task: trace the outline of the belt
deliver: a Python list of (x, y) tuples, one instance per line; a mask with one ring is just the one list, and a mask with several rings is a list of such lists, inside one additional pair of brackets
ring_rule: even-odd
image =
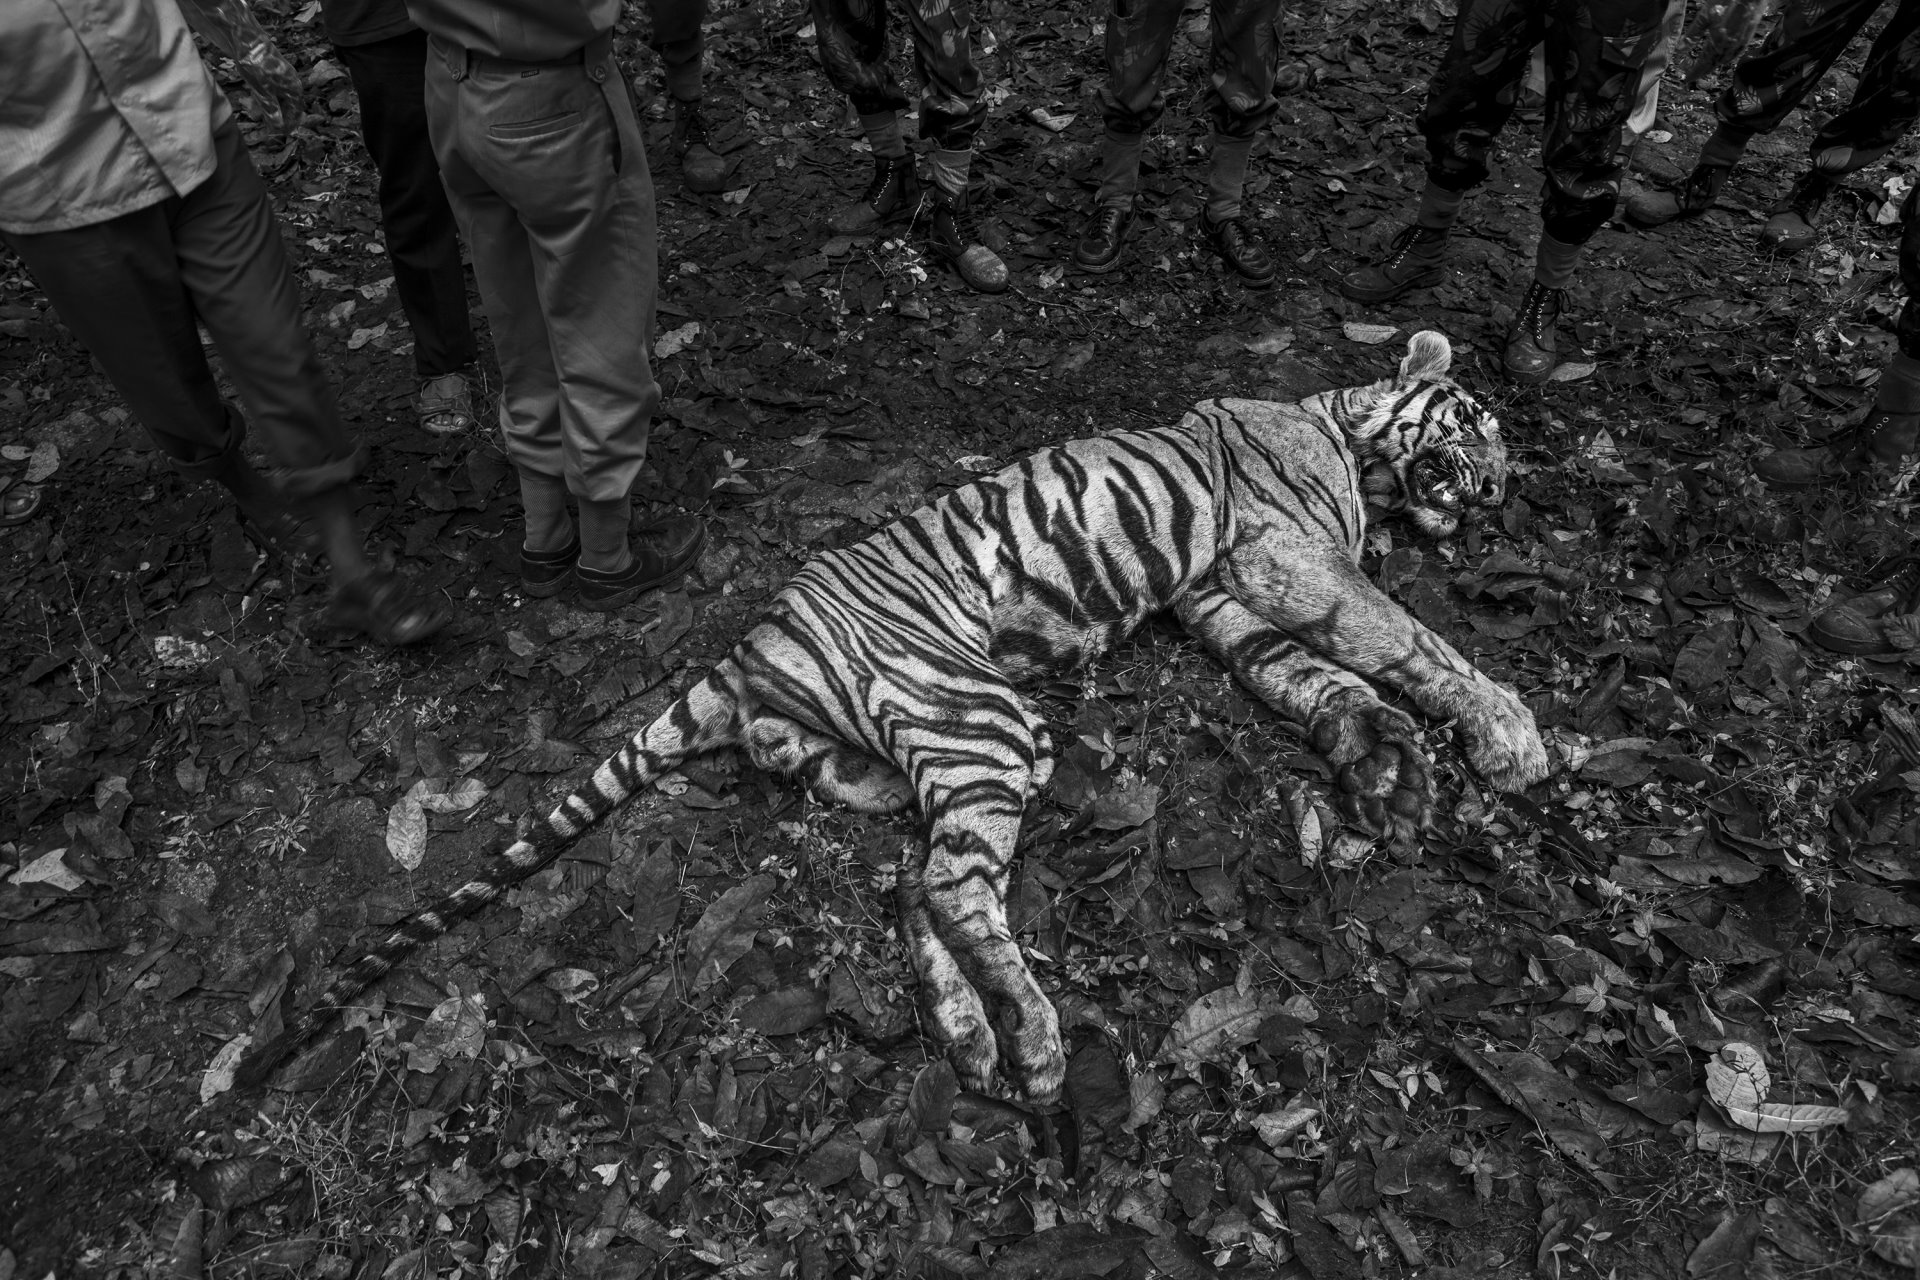
[(612, 32), (608, 30), (597, 35), (578, 50), (559, 58), (541, 61), (516, 60), (468, 50), (435, 37), (430, 42), (443, 60), (452, 79), (459, 82), (476, 71), (487, 70), (517, 74), (532, 74), (543, 70), (580, 67), (596, 82), (605, 82), (611, 73)]

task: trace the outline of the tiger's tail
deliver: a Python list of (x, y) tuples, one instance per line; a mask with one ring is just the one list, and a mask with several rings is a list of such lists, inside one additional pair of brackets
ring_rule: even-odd
[(433, 942), (548, 865), (602, 819), (682, 761), (741, 741), (744, 716), (739, 667), (729, 658), (598, 766), (590, 779), (561, 800), (534, 829), (499, 854), (483, 874), (399, 922), (385, 940), (346, 969), (308, 1010), (296, 1017), (283, 1033), (249, 1052), (235, 1072), (235, 1085), (244, 1088), (261, 1084), (285, 1060), (300, 1049), (353, 1000), (380, 981), (417, 948)]

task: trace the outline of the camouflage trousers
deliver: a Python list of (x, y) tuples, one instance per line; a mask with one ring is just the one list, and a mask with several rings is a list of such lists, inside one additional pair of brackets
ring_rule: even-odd
[(702, 96), (703, 25), (706, 16), (707, 0), (647, 0), (651, 27), (648, 43), (661, 58), (666, 88), (675, 101), (698, 101)]
[(1642, 67), (1659, 43), (1666, 0), (1462, 0), (1447, 53), (1432, 77), (1418, 124), (1429, 145), (1429, 179), (1442, 188), (1461, 192), (1486, 180), (1489, 149), (1511, 115), (1534, 45), (1545, 44), (1547, 86), (1546, 121), (1541, 150), (1545, 184), (1543, 218), (1545, 234), (1565, 244), (1581, 244), (1609, 220), (1617, 203), (1622, 167), (1621, 133), (1640, 93)]
[(1741, 141), (1776, 128), (1809, 94), (1855, 36), (1879, 12), (1891, 7), (1893, 14), (1872, 45), (1850, 105), (1819, 128), (1810, 147), (1815, 169), (1838, 177), (1880, 160), (1920, 119), (1920, 0), (1901, 0), (1890, 6), (1883, 0), (1792, 0), (1758, 51), (1738, 64), (1731, 82), (1715, 104), (1722, 132)]
[[(1213, 0), (1210, 7), (1209, 76), (1205, 106), (1216, 134), (1230, 138), (1250, 138), (1271, 119), (1277, 106), (1272, 90), (1278, 59), (1276, 28), (1281, 0)], [(1105, 55), (1108, 77), (1101, 99), (1104, 122), (1110, 133), (1144, 134), (1159, 119), (1165, 107), (1164, 70), (1183, 10), (1182, 0), (1114, 0), (1105, 33)]]
[(847, 95), (862, 116), (906, 109), (909, 100), (895, 78), (888, 54), (887, 5), (898, 2), (906, 17), (917, 68), (924, 86), (920, 101), (920, 135), (942, 149), (968, 150), (987, 110), (980, 97), (980, 77), (971, 54), (971, 10), (968, 0), (810, 0), (820, 55), (830, 84)]
[(1902, 208), (1899, 253), (1899, 273), (1907, 295), (1896, 324), (1896, 333), (1900, 351), (1909, 357), (1920, 358), (1920, 185), (1908, 193)]

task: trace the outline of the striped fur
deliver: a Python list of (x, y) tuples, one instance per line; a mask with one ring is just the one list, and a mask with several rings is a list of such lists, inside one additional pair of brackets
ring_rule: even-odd
[(1315, 746), (1338, 765), (1342, 805), (1352, 819), (1399, 842), (1415, 838), (1431, 806), (1431, 784), (1411, 718), (1381, 701), (1370, 680), (1401, 690), (1426, 713), (1458, 723), (1475, 766), (1495, 785), (1518, 788), (1546, 774), (1546, 756), (1526, 707), (1368, 583), (1357, 567), (1366, 518), (1363, 492), (1401, 507), (1423, 530), (1449, 534), (1469, 507), (1498, 500), (1506, 466), (1497, 423), (1445, 377), (1451, 354), (1444, 337), (1417, 335), (1396, 378), (1291, 404), (1238, 400), (1205, 401), (1173, 427), (1120, 433), (1045, 449), (804, 567), (732, 653), (605, 762), (487, 873), (409, 920), (338, 979), (307, 1016), (253, 1057), (242, 1078), (255, 1079), (417, 946), (436, 938), (539, 868), (631, 795), (689, 757), (725, 747), (743, 748), (757, 765), (802, 777), (818, 797), (872, 813), (921, 808), (928, 839), (898, 877), (895, 900), (930, 1022), (970, 1086), (987, 1088), (998, 1061), (1029, 1098), (1057, 1097), (1065, 1071), (1056, 1016), (1014, 943), (1003, 903), (1025, 803), (1052, 770), (1042, 719), (1015, 686), (1081, 665), (1161, 610), (1170, 609), (1246, 686), (1309, 731)]

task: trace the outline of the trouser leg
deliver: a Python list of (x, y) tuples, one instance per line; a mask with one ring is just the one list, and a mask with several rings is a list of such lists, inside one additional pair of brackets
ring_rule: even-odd
[(689, 102), (701, 100), (703, 84), (704, 23), (707, 9), (706, 0), (647, 0), (652, 30), (650, 45), (662, 60), (664, 79), (669, 95), (677, 101)]
[(1213, 126), (1209, 169), (1207, 215), (1217, 224), (1239, 216), (1246, 171), (1254, 139), (1271, 118), (1278, 105), (1272, 91), (1278, 63), (1277, 24), (1280, 0), (1214, 0), (1211, 9), (1210, 60), (1212, 66), (1205, 105)]
[(1099, 204), (1125, 205), (1131, 202), (1137, 190), (1144, 135), (1159, 119), (1165, 108), (1164, 71), (1182, 9), (1181, 0), (1113, 0), (1103, 40), (1107, 78), (1100, 97), (1105, 128), (1102, 177), (1096, 199)]
[(1640, 93), (1643, 66), (1660, 37), (1666, 0), (1555, 0), (1546, 31), (1549, 86), (1542, 154), (1546, 190), (1543, 208), (1543, 231), (1548, 238), (1573, 247), (1584, 243), (1612, 216), (1620, 192), (1622, 131)]
[(811, 0), (818, 49), (828, 82), (848, 96), (857, 112), (864, 117), (905, 110), (909, 102), (894, 76), (888, 58), (886, 0)]
[(185, 476), (211, 479), (239, 451), (245, 435), (243, 421), (222, 402), (198, 336), (192, 303), (181, 280), (167, 208), (157, 204), (104, 222), (65, 231), (26, 235), (0, 232), (0, 236), (18, 255), (73, 335), (91, 352), (158, 450)]
[[(513, 416), (506, 422), (516, 462), (566, 479), (568, 489), (582, 501), (610, 502), (626, 498), (644, 461), (650, 419), (660, 396), (649, 365), (657, 281), (657, 245), (653, 191), (637, 120), (609, 54), (590, 66), (544, 67), (535, 76), (477, 66), (459, 80), (433, 78), (428, 97), (436, 148), (456, 209), (471, 204), (477, 271), (484, 250), (501, 256), (480, 276), (484, 296), (492, 279), (504, 280), (506, 297), (486, 297), (490, 319), (525, 302), (529, 286), (544, 327), (544, 347), (557, 387), (558, 440), (544, 425), (523, 434)], [(507, 338), (534, 348), (541, 339), (528, 327), (495, 335), (505, 371)], [(528, 350), (525, 367), (538, 368), (540, 355)], [(517, 237), (506, 223), (509, 213), (520, 229)]]
[(460, 371), (473, 364), (477, 355), (453, 214), (442, 186), (426, 123), (425, 96), (426, 36), (416, 31), (387, 40), (336, 49), (352, 80), (360, 102), (362, 135), (379, 175), (378, 193), (385, 241), (399, 299), (414, 335), (416, 372), (424, 379)]
[(1657, 117), (1660, 92), (1665, 72), (1670, 64), (1673, 50), (1683, 35), (1686, 18), (1687, 0), (1669, 0), (1662, 16), (1659, 34), (1642, 67), (1637, 98), (1626, 125), (1629, 145), (1645, 135), (1652, 127)]
[(1906, 296), (1897, 324), (1896, 331), (1900, 352), (1906, 356), (1920, 360), (1920, 186), (1910, 191), (1903, 204), (1899, 250), (1899, 269)]
[(972, 21), (970, 0), (899, 0), (905, 10), (916, 61), (923, 83), (920, 105), (920, 135), (940, 149), (952, 152), (968, 151), (987, 111), (980, 95), (980, 77), (972, 56)]
[(1899, 0), (1892, 17), (1876, 38), (1866, 60), (1858, 86), (1847, 109), (1830, 119), (1816, 133), (1811, 148), (1815, 168), (1831, 176), (1844, 175), (1876, 162), (1910, 131), (1920, 114), (1920, 0)]
[(1801, 103), (1880, 6), (1884, 0), (1792, 0), (1758, 50), (1738, 63), (1729, 83), (1715, 103), (1720, 133), (1741, 143), (1758, 134), (1771, 132)]
[(1511, 116), (1527, 60), (1544, 33), (1547, 0), (1463, 0), (1447, 50), (1432, 77), (1418, 123), (1429, 148), (1429, 182), (1450, 191), (1463, 192), (1486, 180), (1486, 159), (1495, 138)]
[(183, 287), (216, 348), (284, 489), (298, 497), (345, 485), (364, 466), (365, 450), (356, 446), (339, 416), (334, 390), (302, 321), (302, 304), (264, 185), (253, 166), (235, 124), (230, 121), (214, 131), (217, 165), (214, 175), (180, 200), (173, 214), (173, 240)]

